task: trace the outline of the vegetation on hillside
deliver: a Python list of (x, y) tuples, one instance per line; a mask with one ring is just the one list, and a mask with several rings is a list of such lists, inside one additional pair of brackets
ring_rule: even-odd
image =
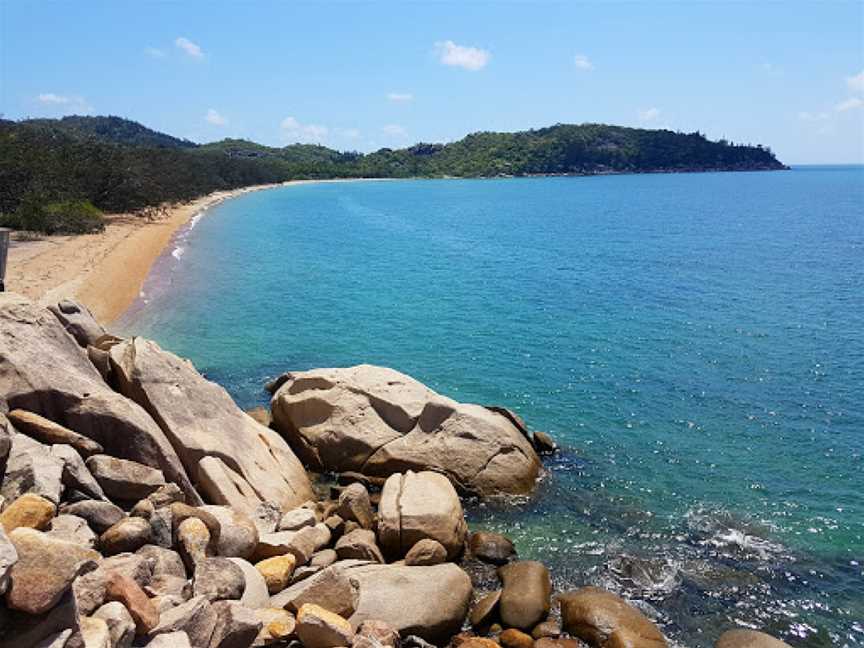
[[(630, 173), (680, 171), (784, 169), (769, 148), (709, 141), (702, 134), (628, 128), (598, 124), (562, 125), (515, 133), (476, 133), (451, 144), (420, 144), (400, 150), (384, 149), (368, 154), (336, 151), (319, 145), (299, 144), (276, 148), (236, 139), (201, 145), (159, 133), (134, 122), (116, 117), (68, 117), (58, 120), (42, 119), (17, 122), (0, 120), (0, 221), (17, 228), (47, 231), (57, 219), (56, 205), (88, 204), (107, 212), (129, 212), (164, 203), (190, 199), (213, 191), (295, 179), (354, 177), (480, 177), (508, 175)], [(66, 219), (85, 228), (96, 221)]]

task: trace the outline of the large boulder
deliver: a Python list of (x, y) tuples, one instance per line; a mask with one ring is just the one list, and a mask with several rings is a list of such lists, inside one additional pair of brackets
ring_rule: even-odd
[(81, 347), (85, 348), (89, 345), (95, 345), (102, 336), (106, 335), (105, 329), (99, 324), (86, 306), (71, 300), (62, 300), (58, 304), (49, 306), (50, 310), (70, 335), (72, 335)]
[(499, 568), (498, 573), (502, 583), (502, 592), (499, 605), (501, 620), (505, 626), (529, 631), (537, 624), (545, 619), (550, 609), (552, 585), (548, 568), (536, 561), (516, 561)]
[(441, 474), (428, 471), (416, 473), (409, 471), (404, 474), (394, 474), (388, 478), (382, 491), (379, 509), (378, 534), (381, 544), (386, 552), (392, 555), (404, 556), (418, 541), (425, 539), (436, 540), (444, 546), (448, 558), (452, 559), (462, 552), (467, 531), (467, 527), (459, 497), (449, 480)]
[(715, 648), (791, 648), (788, 644), (769, 635), (758, 631), (745, 629), (735, 629), (724, 632), (719, 638), (715, 644)]
[(229, 505), (251, 516), (261, 501), (271, 500), (288, 510), (313, 497), (311, 486), (305, 471), (285, 441), (273, 431), (256, 422), (239, 409), (224, 388), (203, 378), (189, 362), (161, 349), (155, 342), (134, 338), (111, 347), (110, 358), (113, 375), (121, 392), (149, 412), (169, 438), (199, 491), (212, 503)]
[(615, 594), (597, 587), (585, 587), (576, 591), (561, 595), (559, 599), (563, 629), (573, 637), (577, 637), (595, 648), (602, 648), (606, 646), (637, 646), (641, 648), (665, 648), (667, 644), (659, 629), (637, 609)]
[(363, 621), (374, 620), (384, 621), (399, 632), (401, 636), (416, 635), (428, 641), (442, 643), (460, 630), (467, 613), (472, 593), (471, 578), (453, 562), (440, 565), (411, 567), (396, 565), (357, 565), (346, 570), (348, 577), (359, 584), (359, 601), (356, 610), (349, 620), (356, 629)]
[[(51, 453), (50, 448), (22, 434), (15, 434), (12, 439), (5, 472), (0, 489), (0, 494), (9, 502), (27, 493), (38, 495), (58, 505), (64, 488), (62, 481), (64, 461)], [(0, 358), (0, 366), (2, 366), (2, 358)]]
[(340, 472), (355, 471), (368, 475), (385, 477), (397, 472), (429, 469), (444, 473), (464, 492), (484, 496), (500, 493), (524, 494), (532, 491), (540, 470), (540, 462), (531, 444), (507, 417), (478, 405), (460, 403), (436, 393), (417, 381), (392, 369), (360, 364), (351, 368), (319, 369), (291, 374), (274, 396), (271, 403), (275, 428), (284, 434), (301, 458), (315, 469)]
[(0, 392), (10, 409), (21, 409), (36, 413), (100, 444), (108, 455), (135, 461), (161, 470), (167, 480), (176, 483), (194, 504), (202, 503), (171, 444), (157, 424), (140, 406), (112, 390), (105, 382), (82, 349), (49, 310), (13, 293), (0, 293)]
[(57, 444), (66, 444), (71, 446), (84, 457), (102, 452), (102, 446), (88, 438), (83, 436), (34, 413), (23, 410), (14, 410), (8, 413), (8, 418), (19, 432), (24, 433), (42, 443), (50, 445)]

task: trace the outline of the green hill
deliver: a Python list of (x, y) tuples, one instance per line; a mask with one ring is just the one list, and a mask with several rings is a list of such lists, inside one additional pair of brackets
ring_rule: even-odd
[(43, 224), (71, 205), (88, 203), (103, 211), (125, 212), (163, 203), (190, 199), (213, 191), (294, 179), (354, 177), (465, 177), (703, 171), (770, 170), (785, 168), (768, 148), (709, 141), (702, 134), (628, 128), (598, 124), (564, 125), (513, 133), (480, 132), (448, 144), (419, 144), (399, 150), (384, 149), (368, 154), (336, 151), (319, 145), (296, 144), (276, 149), (236, 138), (200, 145), (146, 128), (140, 124), (117, 117), (67, 117), (59, 120), (41, 119), (16, 122), (0, 120), (0, 224), (22, 228), (34, 225), (43, 230), (53, 229)]

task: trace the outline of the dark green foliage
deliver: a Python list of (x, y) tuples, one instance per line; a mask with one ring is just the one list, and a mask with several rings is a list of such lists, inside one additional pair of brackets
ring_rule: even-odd
[(16, 211), (8, 216), (0, 215), (0, 226), (11, 227), (15, 229), (46, 234), (78, 234), (99, 232), (105, 229), (105, 222), (101, 211), (86, 200), (69, 200), (58, 202), (46, 203), (37, 196), (30, 194), (24, 198)]
[(371, 177), (474, 177), (507, 175), (633, 173), (675, 171), (784, 169), (769, 149), (710, 141), (698, 133), (686, 134), (663, 130), (645, 130), (595, 124), (565, 125), (514, 133), (478, 132), (452, 144), (419, 144), (400, 150), (383, 149), (366, 155), (335, 151), (319, 145), (296, 144), (277, 149), (242, 140), (226, 140), (201, 146), (147, 129), (142, 125), (116, 117), (69, 117), (59, 120), (0, 121), (0, 213), (17, 214), (22, 206), (44, 205), (72, 200), (88, 201), (103, 211), (117, 212), (134, 211), (156, 204), (186, 200), (217, 190), (296, 179)]

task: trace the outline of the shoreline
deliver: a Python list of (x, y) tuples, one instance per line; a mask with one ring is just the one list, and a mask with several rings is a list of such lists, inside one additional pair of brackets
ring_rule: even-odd
[(55, 303), (63, 299), (74, 299), (86, 305), (98, 321), (113, 323), (130, 308), (138, 298), (143, 285), (153, 266), (175, 237), (194, 217), (227, 200), (252, 192), (281, 187), (308, 184), (361, 181), (366, 179), (325, 179), (321, 180), (297, 180), (218, 191), (185, 203), (171, 205), (157, 221), (130, 214), (106, 215), (106, 227), (103, 232), (92, 234), (50, 236), (34, 241), (13, 241), (9, 251), (6, 281), (6, 289), (41, 303)]

